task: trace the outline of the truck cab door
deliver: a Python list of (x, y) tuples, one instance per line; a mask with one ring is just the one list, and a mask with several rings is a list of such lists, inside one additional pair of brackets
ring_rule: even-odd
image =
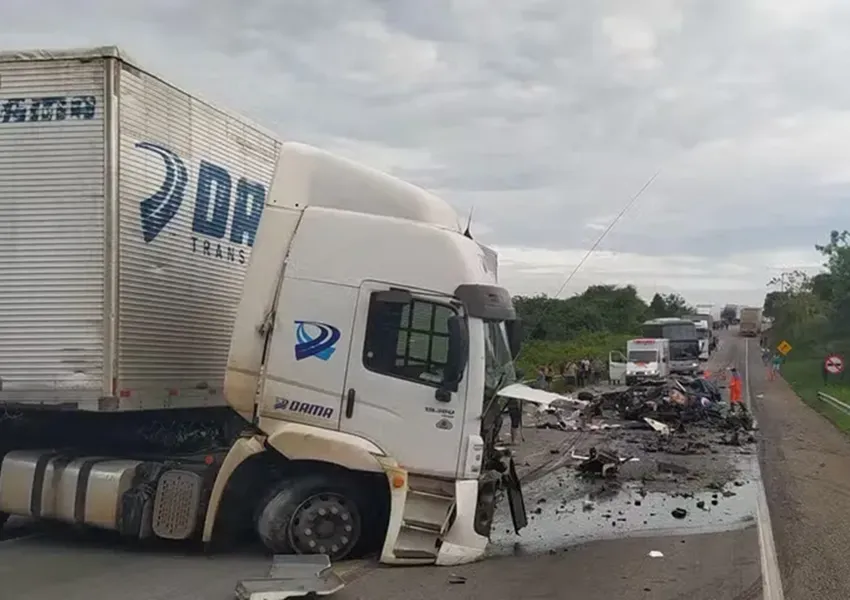
[(620, 384), (624, 382), (625, 378), (627, 363), (626, 357), (619, 351), (614, 350), (609, 352), (609, 379), (611, 383)]
[(370, 440), (402, 466), (415, 472), (451, 477), (456, 475), (462, 438), (467, 384), (465, 376), (452, 390), (442, 385), (444, 369), (449, 361), (449, 320), (459, 314), (460, 309), (449, 300), (403, 292), (394, 299), (389, 284), (365, 282), (359, 291), (343, 399), (343, 411), (340, 427), (342, 431)]

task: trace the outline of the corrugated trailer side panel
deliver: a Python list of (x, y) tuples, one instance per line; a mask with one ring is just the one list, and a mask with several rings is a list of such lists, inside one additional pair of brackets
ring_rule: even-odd
[(223, 405), (222, 386), (228, 356), (231, 332), (256, 229), (280, 148), (279, 141), (240, 119), (219, 110), (124, 62), (119, 81), (120, 172), (119, 181), (120, 215), (120, 276), (118, 334), (118, 387), (121, 410), (131, 410)]
[(104, 116), (104, 60), (43, 60), (5, 55), (0, 58), (0, 388), (0, 402), (71, 403), (97, 407), (97, 399), (104, 393), (104, 281), (105, 277)]

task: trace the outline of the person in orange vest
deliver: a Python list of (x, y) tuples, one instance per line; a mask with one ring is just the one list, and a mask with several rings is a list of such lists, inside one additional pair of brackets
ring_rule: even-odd
[(731, 378), (729, 383), (730, 403), (734, 404), (738, 404), (742, 402), (742, 381), (740, 376), (735, 367), (731, 368)]

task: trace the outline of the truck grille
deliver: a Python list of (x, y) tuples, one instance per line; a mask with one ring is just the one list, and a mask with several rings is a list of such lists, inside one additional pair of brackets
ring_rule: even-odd
[(202, 478), (197, 474), (192, 472), (179, 470), (172, 470), (163, 474), (158, 483), (154, 506), (152, 528), (155, 535), (165, 539), (188, 539), (195, 530), (197, 523), (202, 485)]

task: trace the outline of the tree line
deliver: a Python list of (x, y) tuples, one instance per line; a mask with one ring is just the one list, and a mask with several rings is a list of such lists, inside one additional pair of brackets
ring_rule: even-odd
[(652, 318), (680, 316), (694, 310), (681, 295), (656, 293), (648, 304), (639, 296), (635, 286), (596, 285), (588, 288), (585, 292), (566, 299), (552, 298), (544, 295), (515, 297), (514, 302), (518, 315), (522, 319), (528, 340), (566, 342), (593, 334), (616, 333), (630, 333), (637, 334), (641, 323)]
[(797, 353), (801, 351), (836, 352), (846, 353), (850, 348), (850, 232), (833, 230), (825, 244), (814, 246), (824, 258), (824, 271), (812, 277), (801, 271), (786, 272), (768, 283), (775, 289), (766, 295), (764, 305), (764, 315), (773, 319), (773, 337), (782, 337), (788, 339)]

